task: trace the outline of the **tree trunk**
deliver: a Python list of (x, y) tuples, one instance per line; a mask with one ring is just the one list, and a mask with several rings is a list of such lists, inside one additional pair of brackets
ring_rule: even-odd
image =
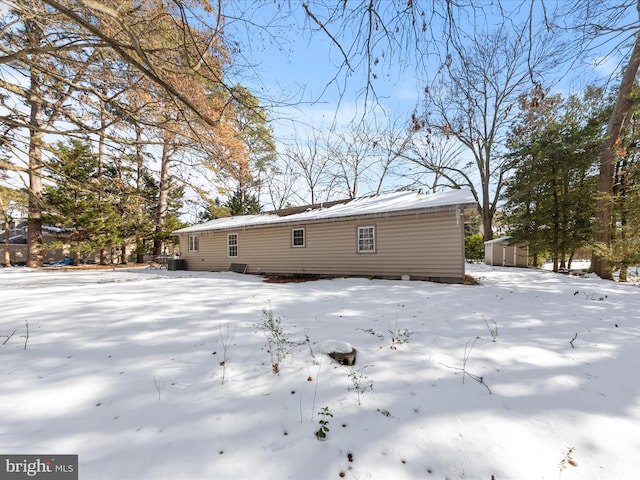
[[(628, 115), (632, 106), (631, 93), (640, 64), (640, 36), (636, 36), (634, 47), (628, 64), (624, 72), (614, 109), (609, 119), (606, 137), (603, 143), (600, 165), (595, 213), (595, 222), (594, 239), (598, 247), (608, 248), (611, 244), (613, 215), (613, 185), (616, 157), (616, 150), (619, 145), (622, 134), (628, 123)], [(592, 268), (597, 275), (604, 279), (613, 279), (611, 263), (605, 258), (604, 253), (595, 249), (592, 260)], [(637, 7), (640, 18), (640, 0), (638, 0)]]
[(552, 167), (553, 196), (553, 252), (554, 262), (553, 271), (557, 273), (559, 270), (560, 248), (560, 242), (559, 235), (560, 231), (559, 222), (559, 203), (557, 182), (555, 168)]
[[(100, 104), (100, 119), (101, 127), (99, 136), (98, 153), (98, 168), (97, 179), (100, 185), (103, 183), (104, 167), (105, 133), (107, 127), (106, 112), (105, 114), (106, 106), (105, 102), (101, 101)], [(106, 265), (106, 249), (104, 245), (102, 245), (99, 254), (99, 261), (100, 265)], [(103, 192), (101, 187), (98, 193), (99, 199), (102, 205)], [(104, 228), (104, 215), (101, 211), (101, 219), (100, 217), (101, 228)]]
[(493, 239), (492, 222), (492, 216), (487, 205), (482, 208), (483, 228), (483, 240), (488, 241)]
[[(43, 112), (40, 102), (43, 96), (42, 91), (42, 82), (41, 73), (32, 66), (30, 70), (30, 77), (29, 96), (27, 100), (29, 107), (29, 136), (28, 157), (29, 165), (28, 170), (29, 180), (27, 234), (27, 253), (26, 266), (33, 268), (41, 267), (43, 259), (41, 250), (42, 238), (42, 222), (41, 218), (42, 208), (42, 172), (43, 168), (42, 159), (42, 144), (41, 129)], [(43, 37), (42, 27), (33, 21), (25, 21), (25, 35), (34, 50), (38, 49)]]
[(627, 279), (628, 271), (628, 267), (626, 264), (622, 264), (620, 268), (619, 278), (619, 282), (627, 282), (628, 278)]
[[(142, 148), (142, 129), (139, 123), (135, 122), (136, 144), (136, 189), (137, 193), (141, 198), (143, 195), (143, 190), (144, 186), (143, 181), (143, 170), (144, 162)], [(144, 263), (144, 257), (146, 245), (144, 239), (140, 237), (136, 229), (136, 263)], [(143, 210), (142, 203), (138, 202), (137, 206), (139, 219), (143, 216)]]
[(8, 212), (9, 211), (4, 209), (9, 207), (3, 204), (2, 198), (0, 198), (0, 209), (4, 214), (4, 229), (5, 233), (4, 246), (4, 263), (6, 267), (12, 267), (10, 253), (10, 228), (11, 230), (10, 220)]
[(481, 183), (482, 197), (481, 201), (482, 209), (481, 213), (483, 221), (483, 240), (486, 241), (494, 239), (493, 230), (493, 210), (490, 195), (491, 173), (491, 151), (489, 142), (483, 142), (483, 144), (476, 152), (474, 149), (474, 155), (476, 158), (476, 162), (480, 176)]
[(42, 222), (41, 218), (42, 208), (42, 155), (40, 130), (42, 113), (39, 101), (41, 97), (41, 85), (40, 74), (32, 69), (30, 91), (33, 98), (30, 102), (30, 138), (28, 151), (29, 161), (29, 176), (27, 240), (28, 247), (26, 266), (33, 268), (41, 267), (43, 258), (41, 249), (42, 239)]
[(482, 189), (482, 209), (483, 233), (483, 240), (488, 241), (493, 239), (493, 231), (492, 229), (493, 217), (491, 209), (489, 194), (489, 185), (488, 181), (483, 180)]
[(155, 229), (156, 233), (154, 240), (153, 255), (157, 256), (162, 254), (162, 248), (163, 242), (161, 236), (163, 235), (166, 216), (168, 209), (169, 192), (170, 186), (169, 169), (171, 153), (172, 148), (171, 143), (174, 135), (165, 130), (164, 135), (163, 147), (161, 160), (159, 186), (159, 195)]

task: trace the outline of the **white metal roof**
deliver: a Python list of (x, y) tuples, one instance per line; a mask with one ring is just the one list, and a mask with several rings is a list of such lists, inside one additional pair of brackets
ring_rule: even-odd
[(336, 219), (357, 216), (363, 216), (419, 210), (425, 210), (446, 207), (472, 207), (476, 203), (471, 191), (463, 189), (437, 193), (427, 194), (411, 191), (403, 191), (360, 198), (344, 203), (325, 208), (318, 208), (295, 214), (283, 216), (268, 213), (220, 218), (174, 231), (173, 234), (191, 233), (280, 224), (309, 222)]
[(505, 236), (503, 237), (497, 238), (490, 240), (484, 242), (484, 244), (493, 244), (498, 243), (507, 242), (513, 238), (510, 236)]

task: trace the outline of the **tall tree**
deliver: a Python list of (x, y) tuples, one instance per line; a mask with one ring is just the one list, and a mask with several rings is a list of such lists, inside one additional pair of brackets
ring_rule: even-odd
[(514, 116), (518, 97), (531, 89), (533, 84), (538, 84), (542, 75), (558, 63), (556, 45), (552, 43), (549, 34), (542, 32), (532, 39), (526, 21), (518, 22), (505, 19), (498, 26), (488, 31), (480, 27), (472, 32), (452, 39), (447, 55), (431, 82), (425, 89), (425, 104), (423, 116), (414, 116), (414, 129), (441, 135), (450, 140), (464, 146), (468, 155), (454, 167), (450, 164), (438, 173), (462, 180), (455, 186), (470, 188), (478, 204), (478, 210), (482, 216), (485, 241), (493, 238), (493, 219), (510, 165), (503, 156), (507, 130)]
[(434, 193), (443, 189), (454, 188), (465, 183), (460, 172), (460, 159), (465, 149), (463, 145), (453, 142), (444, 135), (433, 131), (420, 131), (421, 127), (411, 135), (409, 146), (402, 156), (402, 163), (406, 169), (404, 175), (412, 187), (422, 188), (429, 192)]
[(247, 196), (246, 192), (236, 191), (229, 199), (225, 205), (230, 215), (234, 216), (239, 215), (247, 215), (260, 213), (261, 208), (259, 200), (256, 196), (252, 195)]
[(330, 168), (335, 180), (336, 189), (344, 196), (348, 198), (355, 198), (362, 194), (362, 188), (369, 180), (370, 169), (372, 161), (372, 145), (369, 140), (366, 129), (362, 125), (353, 125), (340, 131), (333, 132), (326, 138), (326, 149), (330, 164)]
[[(635, 40), (622, 76), (615, 105), (608, 122), (606, 136), (602, 146), (598, 184), (598, 196), (595, 211), (595, 227), (594, 240), (600, 247), (595, 249), (592, 264), (595, 273), (605, 279), (613, 279), (612, 263), (601, 252), (611, 245), (613, 224), (614, 190), (614, 178), (616, 170), (616, 164), (620, 158), (620, 148), (622, 140), (630, 121), (630, 113), (633, 106), (631, 95), (640, 66), (640, 28), (635, 27)], [(637, 0), (636, 7), (638, 20), (640, 20), (640, 0)]]
[(299, 186), (299, 177), (294, 164), (289, 157), (281, 156), (281, 161), (270, 164), (267, 169), (261, 171), (260, 186), (260, 190), (261, 194), (266, 193), (273, 208), (277, 210), (282, 209), (291, 204), (294, 195), (299, 194), (304, 195), (304, 192), (298, 191)]
[(387, 124), (375, 119), (370, 121), (355, 122), (342, 129), (337, 129), (327, 134), (323, 153), (327, 158), (327, 166), (329, 174), (333, 176), (332, 185), (334, 189), (344, 197), (353, 198), (366, 194), (378, 194), (389, 188), (387, 182), (395, 174), (395, 168), (407, 150), (411, 140), (411, 132), (397, 121), (387, 121)]
[[(4, 67), (5, 72), (13, 74), (0, 77), (0, 88), (4, 93), (0, 98), (4, 111), (1, 117), (4, 122), (27, 133), (16, 140), (13, 150), (21, 157), (26, 157), (24, 170), (28, 173), (29, 181), (28, 249), (27, 265), (32, 267), (41, 265), (42, 257), (39, 246), (42, 238), (41, 227), (43, 157), (46, 146), (42, 136), (46, 133), (57, 133), (56, 127), (60, 120), (66, 120), (73, 126), (77, 118), (72, 111), (65, 112), (64, 106), (76, 91), (74, 86), (84, 74), (73, 68), (73, 61), (70, 54), (73, 45), (80, 49), (86, 46), (78, 37), (71, 26), (60, 21), (60, 17), (46, 8), (41, 1), (11, 1), (0, 35), (0, 62)], [(69, 79), (61, 82), (61, 78)], [(67, 35), (61, 34), (62, 29)]]
[(285, 146), (282, 155), (284, 163), (291, 166), (290, 170), (297, 174), (303, 187), (296, 190), (296, 201), (313, 204), (328, 200), (332, 192), (333, 182), (329, 170), (329, 164), (330, 158), (323, 145), (320, 132), (316, 129), (312, 129), (305, 136), (296, 133), (294, 142)]
[(640, 265), (640, 161), (636, 157), (634, 162), (630, 167), (628, 171), (624, 173), (625, 181), (624, 191), (616, 195), (616, 203), (613, 209), (619, 221), (613, 236), (610, 252), (607, 258), (615, 268), (619, 268), (619, 281), (626, 282), (628, 271), (631, 267)]
[[(40, 0), (82, 30), (88, 38), (95, 39), (117, 55), (124, 64), (129, 65), (157, 86), (176, 102), (176, 106), (188, 110), (214, 128), (220, 121), (219, 115), (201, 109), (187, 91), (190, 87), (189, 83), (180, 83), (185, 70), (201, 78), (222, 82), (219, 65), (219, 54), (225, 50), (221, 37), (220, 24), (209, 27), (189, 5), (199, 7), (208, 12), (214, 12), (211, 3), (206, 0), (196, 0), (189, 2), (164, 0), (122, 1), (82, 2), (71, 4), (54, 0)], [(157, 43), (163, 37), (169, 37), (173, 42)], [(167, 26), (171, 27), (168, 32), (164, 30)], [(171, 55), (174, 61), (168, 61)]]
[(106, 210), (113, 210), (114, 205), (98, 195), (103, 190), (98, 172), (98, 157), (92, 153), (88, 143), (77, 140), (67, 144), (59, 143), (55, 150), (55, 156), (47, 162), (46, 167), (51, 173), (51, 178), (57, 183), (45, 186), (43, 198), (45, 208), (42, 217), (48, 224), (69, 229), (71, 238), (72, 248), (77, 264), (83, 252), (87, 253), (105, 246), (95, 242), (99, 235), (107, 236), (107, 232), (116, 232), (118, 228), (110, 228), (107, 219), (115, 220), (115, 215), (105, 215)]
[(554, 261), (554, 271), (571, 259), (576, 250), (589, 244), (592, 232), (592, 213), (595, 189), (595, 173), (594, 166), (597, 162), (607, 105), (601, 104), (603, 95), (601, 89), (589, 88), (582, 97), (574, 96), (564, 99), (557, 95), (540, 97), (525, 97), (521, 98), (522, 113), (510, 136), (510, 155), (515, 172), (508, 182), (504, 194), (506, 215), (505, 219), (515, 240), (528, 242), (531, 254), (535, 256), (549, 251)]
[(623, 282), (627, 280), (627, 272), (631, 266), (640, 264), (640, 130), (639, 101), (640, 89), (636, 86), (631, 95), (634, 106), (629, 113), (628, 127), (625, 131), (617, 151), (617, 158), (614, 177), (612, 198), (613, 204), (612, 212), (613, 216), (610, 247), (600, 248), (597, 252), (613, 269), (619, 271), (618, 279)]
[(406, 120), (401, 121), (398, 119), (393, 120), (389, 119), (385, 124), (383, 121), (376, 121), (372, 122), (369, 128), (369, 135), (368, 142), (372, 147), (372, 153), (375, 160), (372, 166), (376, 173), (376, 181), (372, 193), (379, 194), (388, 189), (389, 187), (386, 182), (391, 178), (399, 174), (401, 160), (406, 157), (413, 144), (413, 132), (407, 126)]
[[(230, 99), (234, 107), (236, 128), (239, 138), (245, 144), (248, 166), (251, 171), (251, 185), (244, 186), (240, 182), (237, 189), (241, 190), (247, 187), (252, 187), (256, 189), (259, 197), (263, 179), (273, 167), (276, 157), (276, 148), (272, 130), (268, 122), (267, 111), (260, 103), (257, 97), (252, 94), (248, 89), (240, 85), (235, 85), (230, 92)], [(238, 180), (247, 182), (246, 175), (241, 174)]]
[[(53, 0), (2, 0), (9, 10), (0, 28), (0, 63), (4, 67), (0, 79), (0, 100), (4, 108), (0, 119), (22, 132), (13, 149), (16, 157), (26, 159), (24, 168), (30, 176), (29, 264), (36, 267), (42, 262), (39, 251), (41, 224), (43, 161), (48, 154), (47, 135), (71, 137), (91, 133), (96, 135), (102, 159), (109, 148), (117, 153), (123, 145), (132, 145), (142, 138), (121, 127), (125, 118), (140, 122), (147, 128), (159, 128), (169, 133), (165, 138), (188, 139), (188, 151), (197, 153), (198, 157), (220, 162), (223, 169), (244, 161), (244, 157), (236, 155), (234, 126), (225, 119), (235, 117), (233, 106), (222, 93), (231, 91), (225, 84), (223, 64), (229, 61), (220, 24), (206, 25), (201, 14), (215, 11), (207, 1), (150, 1), (60, 2)], [(159, 125), (157, 116), (150, 115), (149, 95), (141, 102), (127, 103), (132, 97), (122, 94), (131, 83), (161, 97), (161, 104), (170, 106), (175, 123)]]

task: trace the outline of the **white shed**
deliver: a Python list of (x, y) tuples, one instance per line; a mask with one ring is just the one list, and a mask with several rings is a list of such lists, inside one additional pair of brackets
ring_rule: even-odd
[(517, 267), (528, 267), (528, 246), (525, 242), (516, 244), (512, 243), (512, 237), (507, 236), (484, 242), (485, 248), (485, 261), (486, 265)]

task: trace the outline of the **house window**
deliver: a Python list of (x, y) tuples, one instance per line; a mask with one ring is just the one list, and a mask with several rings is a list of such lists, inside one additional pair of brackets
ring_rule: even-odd
[(199, 248), (199, 239), (197, 235), (189, 235), (188, 238), (188, 251), (191, 252), (198, 252)]
[(229, 234), (228, 237), (228, 257), (238, 257), (238, 234)]
[(358, 253), (375, 253), (375, 226), (367, 226), (365, 227), (358, 227), (358, 245), (357, 243)]
[(301, 228), (297, 229), (292, 229), (292, 247), (304, 247), (305, 245), (305, 229)]

